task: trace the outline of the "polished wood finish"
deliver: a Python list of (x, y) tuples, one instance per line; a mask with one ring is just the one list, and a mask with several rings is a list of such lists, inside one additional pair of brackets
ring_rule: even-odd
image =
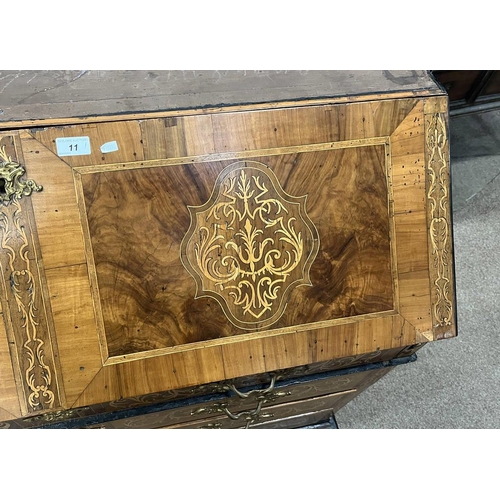
[(234, 394), (230, 397), (215, 397), (211, 400), (196, 404), (186, 404), (161, 411), (96, 424), (89, 427), (121, 429), (160, 428), (186, 429), (191, 428), (205, 429), (216, 428), (274, 428), (291, 427), (286, 421), (297, 419), (296, 427), (323, 420), (341, 408), (364, 390), (389, 372), (393, 367), (373, 369), (345, 375), (324, 377), (302, 382), (298, 379), (283, 383), (271, 391), (265, 389), (241, 391), (240, 395)]
[[(184, 113), (175, 105), (148, 118), (128, 115), (109, 119), (88, 117), (77, 125), (70, 120), (60, 127), (50, 118), (45, 128), (10, 130), (1, 135), (9, 153), (43, 189), (1, 206), (7, 224), (1, 227), (2, 304), (6, 332), (0, 340), (0, 359), (11, 359), (11, 367), (0, 367), (0, 387), (4, 387), (0, 407), (6, 417), (83, 407), (317, 363), (354, 360), (377, 353), (398, 353), (410, 346), (455, 335), (454, 281), (449, 203), (449, 151), (447, 135), (447, 100), (440, 89), (429, 83), (419, 88), (418, 80), (393, 83), (381, 93), (357, 94), (356, 85), (349, 91), (312, 102), (312, 95), (292, 100), (244, 103), (239, 93), (221, 109), (208, 105)], [(11, 271), (25, 272), (13, 264), (27, 261), (36, 287), (26, 289), (22, 307), (36, 311), (36, 336), (29, 339), (43, 342), (43, 356), (37, 358), (35, 383), (30, 375), (31, 356), (24, 344), (27, 335), (10, 280)], [(92, 154), (57, 157), (56, 137), (89, 137)], [(116, 140), (118, 150), (102, 154), (101, 145)], [(38, 393), (46, 398), (38, 407), (31, 404)], [(19, 212), (25, 218), (20, 226), (13, 224)], [(18, 232), (13, 245), (9, 238), (13, 228)], [(21, 260), (9, 259), (9, 247)]]
[[(1, 241), (0, 245), (1, 293), (0, 297), (11, 358), (15, 360), (13, 368), (22, 413), (52, 409), (64, 405), (64, 400), (59, 383), (60, 372), (52, 318), (44, 274), (43, 263), (40, 258), (40, 248), (31, 200), (28, 196), (23, 198), (15, 196), (8, 202), (3, 202), (0, 208), (0, 225)], [(17, 135), (0, 135), (0, 147), (5, 154), (1, 165), (6, 170), (14, 157), (12, 165), (16, 168), (24, 163), (20, 141)], [(3, 187), (5, 190), (10, 176), (6, 176)]]
[[(223, 238), (232, 244), (231, 257), (242, 273), (250, 273), (250, 264), (244, 264), (248, 244), (262, 245), (266, 237), (258, 235), (249, 243), (245, 221), (227, 220), (230, 229), (213, 230), (209, 225), (216, 222), (224, 209), (233, 209), (226, 203), (208, 222), (203, 221), (211, 207), (201, 214), (195, 225), (195, 207), (189, 211), (186, 207), (202, 206), (209, 196), (211, 186), (218, 190), (218, 178), (230, 162), (206, 163), (160, 169), (125, 170), (82, 176), (83, 193), (99, 296), (102, 304), (105, 336), (110, 356), (117, 356), (241, 334), (249, 330), (262, 330), (272, 324), (274, 329), (383, 311), (392, 311), (394, 307), (390, 262), (391, 258), (385, 177), (385, 150), (382, 146), (256, 158), (251, 161), (231, 163), (243, 166), (231, 180), (236, 184), (248, 169), (249, 189), (258, 190), (250, 175), (270, 186), (264, 196), (273, 202), (272, 213), (266, 213), (267, 226), (274, 227), (280, 215), (274, 211), (285, 212), (289, 222), (281, 222), (280, 232), (268, 248), (275, 248), (281, 236), (282, 255), (272, 265), (277, 284), (289, 292), (288, 296), (266, 299), (255, 295), (255, 304), (247, 309), (231, 297), (240, 281), (246, 284), (239, 302), (249, 300), (254, 290), (250, 281), (234, 273), (226, 293), (207, 269), (197, 269), (196, 251), (206, 251), (205, 260), (214, 260), (221, 249), (216, 244), (209, 253), (210, 238)], [(268, 174), (252, 165), (264, 165), (275, 173), (274, 179), (291, 197), (288, 204), (280, 202)], [(300, 200), (300, 193), (307, 193), (307, 215), (318, 222), (309, 229), (302, 217), (306, 216), (305, 207), (292, 199)], [(263, 232), (263, 219), (255, 220), (247, 216), (248, 232)], [(266, 291), (266, 276), (256, 281), (255, 289)], [(253, 211), (270, 209), (271, 204), (253, 205)], [(305, 255), (296, 264), (290, 257), (299, 251)], [(357, 205), (355, 200), (360, 189), (367, 193)], [(323, 201), (328, 194), (337, 202), (326, 206)], [(293, 273), (281, 282), (280, 273)], [(245, 228), (238, 234), (238, 222)], [(296, 288), (290, 289), (288, 282), (295, 283)], [(195, 279), (187, 279), (186, 270)], [(236, 188), (235, 197), (243, 194)], [(195, 185), (190, 179), (201, 179)], [(241, 215), (241, 206), (234, 209)], [(294, 235), (305, 240), (293, 240)], [(274, 237), (274, 228), (268, 234)], [(261, 268), (255, 268), (255, 277)]]
[(0, 323), (0, 395), (1, 393), (0, 421), (15, 419), (21, 416), (21, 411), (13, 369), (5, 326), (5, 322), (2, 311), (2, 320)]
[(172, 404), (166, 409), (150, 412), (144, 406), (144, 413), (124, 418), (117, 418), (87, 426), (91, 428), (108, 429), (154, 429), (158, 428), (189, 429), (281, 428), (290, 426), (287, 421), (296, 421), (296, 427), (328, 419), (328, 415), (333, 414), (375, 382), (392, 370), (393, 366), (374, 368), (336, 375), (335, 372), (327, 372), (318, 377), (303, 377), (284, 381), (273, 386), (273, 382), (263, 389), (248, 389), (239, 391), (231, 384), (213, 384), (212, 388), (213, 394), (199, 402), (192, 398), (193, 394), (182, 404)]
[[(261, 372), (254, 375), (212, 383), (155, 393), (147, 393), (104, 403), (80, 406), (76, 405), (72, 408), (36, 414), (14, 419), (12, 417), (0, 424), (0, 428), (79, 428), (103, 424), (107, 426), (109, 422), (149, 415), (153, 418), (168, 409), (177, 409), (194, 404), (199, 408), (204, 408), (203, 401), (212, 404), (217, 400), (233, 398), (231, 405), (235, 404), (237, 394), (235, 390), (245, 393), (254, 392), (252, 399), (258, 398), (261, 393), (254, 390), (267, 391), (276, 376), (274, 388), (280, 391), (280, 387), (286, 385), (297, 387), (310, 387), (304, 397), (312, 395), (310, 390), (315, 388), (317, 384), (322, 385), (321, 394), (335, 394), (344, 389), (349, 391), (349, 397), (353, 397), (379, 377), (367, 377), (362, 380), (373, 381), (365, 385), (360, 383), (346, 387), (346, 380), (350, 381), (358, 379), (360, 373), (365, 372), (372, 374), (385, 374), (385, 369), (392, 369), (416, 360), (416, 352), (425, 344), (417, 344), (403, 349), (398, 348), (317, 363), (308, 364), (270, 373)], [(299, 413), (294, 417), (305, 425), (312, 423), (315, 417), (308, 412), (307, 416)], [(301, 400), (303, 391), (299, 390), (297, 401)]]

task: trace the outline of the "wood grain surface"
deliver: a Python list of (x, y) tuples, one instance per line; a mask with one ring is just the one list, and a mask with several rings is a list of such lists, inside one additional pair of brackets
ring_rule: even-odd
[[(181, 261), (181, 243), (190, 228), (191, 218), (187, 206), (200, 206), (206, 203), (215, 187), (217, 177), (228, 162), (211, 162), (165, 168), (119, 171), (82, 176), (83, 189), (109, 353), (114, 356), (190, 343), (243, 333), (242, 329), (234, 328), (220, 304), (226, 299), (228, 306), (235, 307), (229, 296), (218, 301), (199, 290), (197, 299), (196, 282)], [(288, 295), (286, 309), (275, 326), (279, 328), (389, 310), (393, 309), (385, 163), (385, 152), (381, 146), (255, 158), (273, 172), (285, 191), (294, 197), (307, 196), (307, 212), (319, 235), (320, 248), (310, 269), (310, 286), (297, 287)], [(281, 309), (277, 300), (271, 309), (271, 316)], [(251, 329), (262, 331), (263, 327), (257, 322), (249, 325)], [(187, 249), (195, 262), (194, 244)]]
[[(64, 395), (59, 380), (60, 369), (52, 315), (49, 302), (35, 219), (30, 197), (31, 191), (18, 190), (9, 201), (3, 201), (0, 206), (0, 297), (13, 367), (21, 410), (29, 413), (57, 408), (64, 402)], [(24, 163), (21, 146), (18, 135), (0, 135), (0, 145), (5, 153), (2, 159), (2, 171), (12, 169), (19, 170)], [(9, 175), (3, 174), (4, 190), (10, 179)]]
[[(167, 409), (150, 414), (135, 416), (97, 424), (91, 427), (98, 428), (129, 429), (152, 428), (229, 428), (241, 428), (248, 424), (248, 419), (254, 414), (250, 427), (268, 426), (275, 427), (278, 420), (306, 414), (328, 407), (331, 412), (337, 411), (354, 397), (390, 371), (393, 367), (386, 367), (338, 376), (324, 376), (319, 379), (301, 382), (295, 379), (292, 383), (283, 382), (264, 395), (252, 394), (248, 391), (241, 391), (248, 396), (244, 399), (227, 389), (227, 396), (218, 393), (209, 401), (179, 406), (172, 405)], [(260, 413), (255, 411), (259, 404), (262, 400)], [(226, 411), (231, 414), (232, 418), (225, 415)]]
[[(70, 409), (38, 414), (22, 418), (12, 419), (0, 424), (0, 428), (35, 428), (48, 425), (52, 428), (73, 428), (91, 425), (95, 421), (105, 422), (110, 418), (116, 421), (117, 411), (124, 412), (129, 416), (136, 412), (140, 414), (155, 409), (155, 414), (150, 416), (162, 418), (161, 411), (171, 408), (181, 408), (189, 404), (186, 400), (195, 398), (195, 402), (200, 404), (199, 408), (203, 408), (202, 401), (211, 401), (236, 395), (235, 390), (246, 392), (256, 388), (264, 389), (270, 386), (274, 377), (277, 384), (273, 386), (280, 392), (278, 386), (290, 383), (296, 387), (303, 386), (308, 380), (312, 383), (307, 391), (308, 396), (314, 396), (319, 387), (319, 380), (329, 380), (325, 393), (346, 390), (352, 391), (353, 386), (358, 391), (364, 386), (368, 376), (361, 384), (352, 377), (361, 373), (384, 373), (380, 368), (390, 368), (409, 362), (410, 358), (423, 344), (417, 344), (403, 349), (399, 348), (384, 350), (358, 356), (331, 360), (327, 362), (309, 364), (271, 373), (259, 373), (249, 376), (196, 386), (134, 396), (99, 404), (80, 406)], [(279, 399), (292, 395), (284, 394), (279, 396)], [(79, 419), (76, 423), (73, 419)], [(359, 367), (365, 365), (364, 369)]]
[(5, 321), (2, 310), (0, 321), (0, 409), (0, 421), (13, 419), (21, 416), (21, 412), (12, 362), (5, 325)]
[[(234, 108), (194, 108), (189, 112), (135, 119), (108, 120), (101, 114), (96, 122), (66, 123), (62, 126), (20, 130), (17, 149), (27, 175), (43, 186), (43, 190), (21, 200), (25, 219), (12, 250), (22, 256), (23, 230), (32, 251), (29, 262), (37, 287), (38, 328), (50, 362), (55, 410), (81, 407), (311, 364), (350, 359), (352, 364), (380, 353), (401, 352), (409, 346), (455, 335), (451, 231), (448, 204), (449, 170), (445, 98), (428, 96), (414, 81), (409, 97), (392, 98), (375, 94), (350, 103), (350, 94), (330, 102), (303, 100), (292, 105), (239, 105)], [(14, 302), (6, 299), (10, 284), (8, 250), (5, 243), (0, 262), (3, 277), (2, 304), (5, 320), (5, 336), (0, 329), (0, 359), (11, 359), (11, 365), (0, 369), (2, 416), (28, 413), (30, 384), (24, 381), (22, 325)], [(57, 137), (89, 136), (92, 154), (59, 158), (54, 142)], [(281, 280), (279, 289), (265, 288), (261, 278), (271, 275)], [(101, 145), (116, 140), (118, 151), (101, 154)], [(15, 203), (1, 207), (8, 220), (14, 220)], [(203, 244), (204, 234), (213, 239), (213, 246)], [(82, 76), (66, 89), (84, 81)]]

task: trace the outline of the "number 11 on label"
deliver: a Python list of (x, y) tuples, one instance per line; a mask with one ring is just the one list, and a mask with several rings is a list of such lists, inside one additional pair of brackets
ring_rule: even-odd
[(56, 138), (56, 144), (57, 152), (58, 156), (70, 156), (89, 155), (91, 154), (91, 150), (89, 137), (85, 136), (80, 137), (72, 137)]

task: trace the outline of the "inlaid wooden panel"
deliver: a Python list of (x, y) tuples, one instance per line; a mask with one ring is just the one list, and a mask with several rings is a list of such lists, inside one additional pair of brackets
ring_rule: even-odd
[(244, 114), (240, 113), (226, 113), (213, 116), (212, 120), (215, 146), (218, 151), (223, 152), (253, 150), (268, 148), (286, 147), (301, 144), (314, 144), (338, 141), (349, 141), (377, 137), (389, 136), (414, 106), (416, 101), (409, 99), (398, 101), (386, 101), (358, 104), (359, 103), (279, 110), (256, 111)]
[(398, 275), (397, 283), (399, 296), (399, 312), (419, 332), (426, 332), (431, 329), (430, 314), (429, 280), (427, 250), (428, 231), (426, 221), (427, 199), (425, 161), (424, 107), (425, 103), (421, 101), (412, 110), (391, 135), (391, 166), (394, 201), (393, 207), (396, 232), (397, 271)]
[(0, 304), (0, 396), (0, 421), (7, 420), (19, 417), (21, 414), (11, 357), (3, 312)]
[(426, 157), (427, 213), (429, 235), (428, 242), (429, 269), (431, 289), (432, 337), (436, 339), (448, 338), (456, 336), (454, 296), (454, 268), (450, 198), (450, 177), (448, 127), (446, 108), (446, 99), (436, 97), (433, 101), (433, 109), (429, 105), (425, 120), (426, 141), (425, 145)]
[(77, 203), (72, 170), (66, 163), (29, 134), (21, 134), (24, 159), (27, 170), (34, 179), (44, 179), (39, 181), (43, 186), (43, 194), (31, 198), (37, 221), (38, 236), (40, 241), (40, 250), (46, 270), (55, 268), (85, 263), (85, 252), (83, 240), (83, 233)]
[(427, 269), (428, 265), (428, 261), (425, 249), (427, 245), (426, 216), (425, 212), (421, 211), (415, 211), (410, 214), (395, 217), (395, 224), (398, 237), (401, 241), (401, 244), (397, 246), (398, 266), (398, 270), (399, 276), (414, 272), (423, 271)]
[[(222, 346), (224, 357), (225, 375), (229, 378), (252, 374), (252, 368), (257, 362), (255, 356), (262, 356), (260, 363), (264, 365), (267, 371), (290, 368), (298, 364), (293, 361), (299, 359), (302, 364), (307, 364), (355, 355), (356, 356), (382, 351), (384, 345), (390, 345), (394, 348), (400, 346), (401, 328), (402, 321), (393, 321), (401, 316), (396, 313), (377, 314), (362, 316), (343, 320), (337, 324), (314, 325), (295, 328), (293, 332), (278, 333), (257, 338), (250, 336), (245, 336), (244, 342), (227, 342)], [(238, 364), (225, 361), (234, 359), (240, 355)], [(406, 338), (411, 338), (411, 331), (406, 334)], [(413, 332), (415, 338), (414, 328), (409, 327)]]
[(424, 147), (425, 141), (424, 134), (423, 103), (419, 102), (391, 135), (390, 145), (392, 182), (394, 198), (394, 215), (408, 214), (418, 211), (425, 212), (425, 166)]
[(117, 373), (122, 386), (122, 397), (129, 397), (138, 394), (145, 394), (162, 390), (167, 379), (176, 388), (188, 387), (200, 385), (208, 381), (212, 382), (227, 379), (220, 346), (214, 346), (210, 349), (195, 349), (179, 352), (174, 356), (157, 357), (147, 358), (129, 363), (120, 363), (116, 365)]
[(359, 326), (357, 322), (355, 323), (348, 323), (336, 326), (333, 332), (328, 328), (319, 328), (311, 331), (308, 335), (309, 340), (308, 345), (310, 363), (326, 361), (332, 352), (340, 353), (353, 352), (357, 352), (357, 334)]
[[(90, 144), (90, 154), (70, 156), (62, 156), (61, 159), (71, 166), (80, 166), (139, 160), (144, 158), (139, 124), (135, 121), (126, 121), (115, 123), (89, 124), (62, 127), (54, 127), (32, 130), (33, 136), (57, 156), (56, 138), (88, 137)], [(111, 152), (102, 152), (106, 144), (117, 142), (111, 146)]]
[(0, 156), (3, 175), (0, 193), (3, 197), (0, 206), (0, 279), (2, 280), (0, 296), (13, 364), (20, 406), (23, 413), (40, 411), (58, 408), (64, 401), (64, 393), (59, 381), (59, 364), (57, 346), (54, 337), (52, 315), (46, 287), (43, 262), (40, 254), (39, 243), (30, 195), (41, 191), (42, 187), (32, 180), (20, 179), (25, 172), (24, 163), (18, 134), (0, 136)]
[(160, 119), (143, 120), (140, 124), (143, 140), (144, 158), (148, 160), (152, 160), (160, 158), (172, 158), (216, 153), (214, 142), (214, 134), (211, 115), (203, 116), (172, 117)]
[[(455, 334), (449, 192), (446, 103), (440, 98), (408, 98), (329, 103), (204, 110), (161, 115), (153, 119), (117, 121), (22, 131), (17, 149), (11, 140), (9, 154), (16, 153), (27, 174), (44, 188), (1, 206), (3, 214), (2, 295), (6, 332), (0, 356), (11, 358), (11, 367), (0, 368), (0, 382), (6, 390), (0, 405), (8, 414), (29, 413), (29, 394), (37, 389), (26, 376), (25, 333), (17, 303), (7, 296), (12, 292), (11, 272), (30, 271), (36, 288), (24, 287), (24, 307), (36, 307), (36, 339), (44, 341), (44, 357), (38, 360), (36, 375), (42, 381), (44, 361), (51, 372), (50, 389), (56, 406), (78, 407), (296, 367), (348, 359), (354, 364), (419, 343)], [(53, 142), (57, 137), (89, 136), (93, 154), (59, 158)], [(101, 154), (100, 146), (116, 139), (119, 151)], [(14, 403), (13, 382), (19, 407)]]
[(61, 370), (68, 401), (71, 405), (86, 388), (102, 367), (102, 358), (98, 338), (97, 327), (91, 293), (87, 267), (84, 263), (79, 265), (51, 269), (46, 271), (46, 275), (61, 361)]
[(266, 360), (266, 352), (263, 339), (256, 338), (246, 342), (239, 342), (229, 345), (225, 344), (221, 346), (221, 352), (223, 361), (224, 371), (227, 378), (232, 378), (234, 374), (239, 372), (242, 362), (251, 371), (255, 373), (264, 373), (267, 371)]
[[(418, 341), (417, 336), (417, 332), (414, 326), (402, 316), (393, 316), (392, 339), (391, 346), (399, 346), (403, 347), (408, 346), (414, 346)], [(413, 353), (407, 354), (409, 355), (414, 354)]]
[[(2, 268), (0, 288), (1, 297), (5, 300), (0, 301), (0, 421), (15, 418), (21, 414), (20, 399), (25, 406), (24, 397), (19, 398), (18, 387), (21, 392), (22, 384), (21, 374), (18, 369), (19, 361), (19, 356), (16, 346), (16, 342), (11, 328), (8, 333), (7, 327), (11, 325), (10, 318), (10, 312), (7, 306), (4, 312), (2, 304), (6, 304), (7, 295), (9, 292), (8, 284), (4, 281), (6, 277), (10, 277), (8, 259), (0, 259), (0, 265)], [(0, 136), (0, 147), (3, 147), (2, 153), (16, 157), (16, 153), (14, 136), (6, 135), (8, 136)], [(5, 208), (1, 206), (3, 209), (0, 223), (2, 240), (2, 246), (5, 247), (6, 241), (6, 236), (5, 231), (9, 225), (9, 217), (10, 211), (5, 214)], [(2, 187), (2, 194), (5, 194), (5, 182)], [(2, 158), (2, 164), (9, 158)]]
[(92, 380), (81, 394), (79, 398), (74, 402), (73, 407), (83, 407), (98, 402), (100, 403), (115, 400), (124, 397), (122, 393), (122, 386), (119, 379), (116, 365), (104, 366)]
[(109, 354), (115, 356), (191, 343), (244, 333), (248, 330), (261, 330), (271, 325), (278, 328), (394, 309), (384, 145), (271, 156), (231, 163), (227, 161), (149, 169), (114, 171), (82, 175), (82, 184), (91, 245), (104, 321), (104, 328)]

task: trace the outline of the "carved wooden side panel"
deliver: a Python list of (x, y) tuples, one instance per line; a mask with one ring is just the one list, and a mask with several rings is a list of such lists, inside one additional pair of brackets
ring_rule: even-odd
[(25, 173), (14, 136), (1, 137), (0, 155), (1, 159), (0, 172), (0, 259), (2, 283), (1, 297), (9, 343), (22, 411), (28, 413), (60, 407), (60, 400), (54, 358), (54, 353), (49, 334), (49, 324), (51, 317), (47, 310), (48, 304), (43, 288), (41, 263), (36, 254), (38, 244), (32, 214), (32, 206), (28, 196), (34, 191), (41, 191), (41, 187), (31, 180), (26, 181), (21, 178)]

